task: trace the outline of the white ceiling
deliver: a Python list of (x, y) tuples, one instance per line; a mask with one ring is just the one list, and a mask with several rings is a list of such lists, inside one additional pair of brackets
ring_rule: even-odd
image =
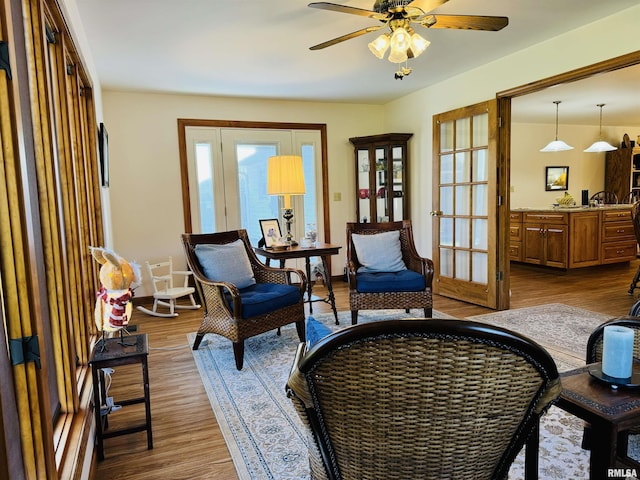
[[(418, 31), (432, 43), (425, 53), (410, 63), (415, 71), (403, 80), (394, 80), (396, 66), (385, 60), (378, 60), (368, 51), (367, 44), (380, 33), (370, 33), (318, 51), (309, 51), (310, 46), (378, 23), (365, 17), (309, 8), (306, 0), (76, 0), (97, 72), (104, 89), (130, 90), (265, 98), (382, 104), (457, 74), (638, 4), (636, 0), (451, 0), (431, 13), (508, 16), (510, 25), (498, 32), (435, 29)], [(627, 96), (616, 79), (616, 88), (588, 95), (572, 93), (563, 86), (517, 99), (523, 111), (529, 102), (538, 116), (538, 120), (523, 117), (514, 106), (514, 120), (554, 122), (555, 118), (554, 100), (561, 100), (560, 119), (567, 123), (579, 123), (586, 118), (597, 124), (599, 115), (596, 103), (604, 103), (603, 124), (629, 125), (632, 120), (622, 116), (632, 100), (635, 104), (633, 124), (640, 124), (640, 95)], [(371, 10), (374, 0), (335, 0), (341, 4)], [(570, 121), (573, 101), (584, 104), (575, 121)], [(627, 82), (638, 84), (639, 73)]]

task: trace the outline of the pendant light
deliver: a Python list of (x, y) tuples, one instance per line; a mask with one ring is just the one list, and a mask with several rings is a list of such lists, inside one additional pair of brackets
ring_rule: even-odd
[(558, 139), (558, 106), (562, 101), (555, 101), (553, 102), (556, 106), (556, 131), (555, 140), (546, 145), (546, 146), (539, 151), (544, 152), (555, 152), (571, 150), (575, 147), (570, 146), (563, 141)]
[(617, 148), (611, 145), (602, 139), (602, 107), (606, 104), (596, 104), (600, 109), (600, 134), (599, 136), (600, 140), (595, 142), (588, 148), (583, 151), (588, 153), (597, 152), (615, 151)]

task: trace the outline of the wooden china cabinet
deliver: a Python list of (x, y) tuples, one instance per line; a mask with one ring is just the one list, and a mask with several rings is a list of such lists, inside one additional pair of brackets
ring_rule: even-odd
[(361, 137), (355, 137), (348, 139), (354, 146), (355, 153), (356, 185), (356, 211), (358, 222), (377, 222), (398, 221), (409, 218), (408, 171), (408, 142), (413, 134), (409, 133), (390, 133)]
[[(640, 146), (632, 147), (623, 140), (621, 147), (614, 151), (606, 152), (605, 159), (605, 190), (614, 192), (621, 203), (631, 191), (635, 196), (640, 195)], [(628, 140), (628, 136), (624, 137)]]

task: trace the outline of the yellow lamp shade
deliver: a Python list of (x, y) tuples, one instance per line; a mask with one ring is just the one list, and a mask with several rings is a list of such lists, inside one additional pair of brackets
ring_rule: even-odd
[(305, 193), (305, 188), (302, 161), (302, 157), (295, 155), (281, 155), (268, 158), (267, 185), (267, 194), (272, 195), (284, 195), (287, 202), (290, 195), (301, 195)]

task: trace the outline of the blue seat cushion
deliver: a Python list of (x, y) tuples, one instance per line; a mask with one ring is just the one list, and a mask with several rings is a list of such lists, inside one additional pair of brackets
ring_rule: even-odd
[[(242, 304), (242, 318), (249, 318), (265, 314), (287, 306), (296, 305), (300, 300), (300, 291), (298, 287), (291, 285), (264, 283), (258, 283), (239, 290)], [(232, 311), (233, 305), (230, 295), (226, 294), (227, 300)]]
[(332, 333), (331, 329), (326, 326), (312, 317), (311, 316), (307, 318), (306, 327), (306, 338), (308, 349), (310, 349), (316, 343), (321, 339)]
[(359, 273), (356, 275), (357, 283), (357, 291), (361, 293), (405, 292), (412, 292), (423, 291), (426, 287), (426, 281), (424, 276), (412, 270), (402, 270), (397, 272)]

